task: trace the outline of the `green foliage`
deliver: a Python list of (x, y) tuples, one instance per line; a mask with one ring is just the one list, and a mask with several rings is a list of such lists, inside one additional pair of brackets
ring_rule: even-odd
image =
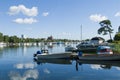
[(16, 36), (12, 36), (4, 35), (1, 33), (0, 34), (0, 42), (4, 42), (9, 44), (10, 43), (18, 43), (22, 42), (27, 43), (34, 42), (38, 43), (39, 42), (52, 42), (50, 41), (55, 42), (61, 42), (59, 41), (64, 42), (72, 42), (70, 41), (75, 42), (77, 41), (78, 43), (78, 40), (74, 40), (62, 39), (57, 39), (49, 40), (48, 38), (48, 40), (44, 38), (36, 38), (38, 39), (32, 38), (20, 38)]
[(4, 34), (0, 33), (0, 42), (4, 41), (3, 40), (3, 35)]
[(120, 33), (117, 33), (114, 37), (115, 42), (116, 41), (120, 41)]
[(4, 36), (3, 42), (4, 41), (6, 43), (10, 42), (9, 41), (9, 36), (5, 35)]
[(107, 35), (109, 32), (110, 38), (112, 41), (111, 33), (113, 33), (112, 25), (111, 24), (110, 20), (104, 20), (99, 23), (101, 27), (98, 29), (98, 34), (99, 34)]
[(9, 38), (9, 43), (19, 43), (20, 41), (20, 39), (16, 36), (12, 36), (10, 37)]

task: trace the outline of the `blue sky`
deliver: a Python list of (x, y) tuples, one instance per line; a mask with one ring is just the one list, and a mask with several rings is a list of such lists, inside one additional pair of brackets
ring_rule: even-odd
[(114, 30), (114, 32), (112, 35), (113, 38), (115, 34), (118, 30), (119, 25), (120, 27), (120, 0), (1, 0), (0, 5), (0, 32), (4, 33), (3, 34), (11, 36), (16, 35), (19, 37), (23, 34), (27, 37), (34, 38), (47, 38), (47, 37), (52, 35), (54, 38), (58, 38), (75, 39), (81, 39), (80, 28), (81, 24), (82, 26), (82, 39), (91, 39), (91, 38), (96, 36), (100, 36), (106, 39), (109, 39), (109, 35), (105, 35), (105, 36), (97, 34), (97, 31), (100, 27), (99, 22), (103, 20), (108, 19), (111, 21), (112, 26)]

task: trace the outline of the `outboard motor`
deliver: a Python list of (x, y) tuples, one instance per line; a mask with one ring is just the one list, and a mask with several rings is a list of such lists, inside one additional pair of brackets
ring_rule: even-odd
[(39, 54), (41, 54), (40, 50), (39, 52), (38, 50), (35, 55), (34, 53), (34, 57), (35, 57)]
[(37, 51), (37, 54), (41, 54), (41, 52), (39, 51)]

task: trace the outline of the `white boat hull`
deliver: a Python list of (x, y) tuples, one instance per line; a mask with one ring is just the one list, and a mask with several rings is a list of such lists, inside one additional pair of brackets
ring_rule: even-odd
[(74, 57), (76, 53), (68, 52), (64, 52), (66, 53), (59, 53), (49, 54), (45, 55), (39, 54), (36, 56), (38, 59), (60, 59), (73, 58), (73, 55)]

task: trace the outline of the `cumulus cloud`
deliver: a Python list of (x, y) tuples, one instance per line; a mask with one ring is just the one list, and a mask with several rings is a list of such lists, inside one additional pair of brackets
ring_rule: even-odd
[(95, 15), (90, 15), (89, 19), (90, 17), (90, 21), (91, 20), (95, 22), (99, 22), (103, 20), (106, 20), (108, 18), (105, 16), (100, 15), (102, 14), (93, 14)]
[(46, 17), (47, 16), (49, 15), (49, 12), (43, 12), (43, 14), (42, 15)]
[(9, 12), (7, 13), (10, 15), (15, 15), (21, 13), (27, 16), (37, 16), (38, 15), (38, 11), (37, 7), (33, 7), (30, 9), (31, 8), (27, 8), (23, 5), (20, 5), (16, 6), (12, 6), (9, 8)]
[(12, 21), (19, 24), (31, 24), (39, 21), (35, 20), (37, 19), (31, 18), (23, 18), (25, 19), (21, 18), (18, 18)]
[(119, 17), (120, 16), (120, 12), (118, 12), (114, 15), (117, 17)]

